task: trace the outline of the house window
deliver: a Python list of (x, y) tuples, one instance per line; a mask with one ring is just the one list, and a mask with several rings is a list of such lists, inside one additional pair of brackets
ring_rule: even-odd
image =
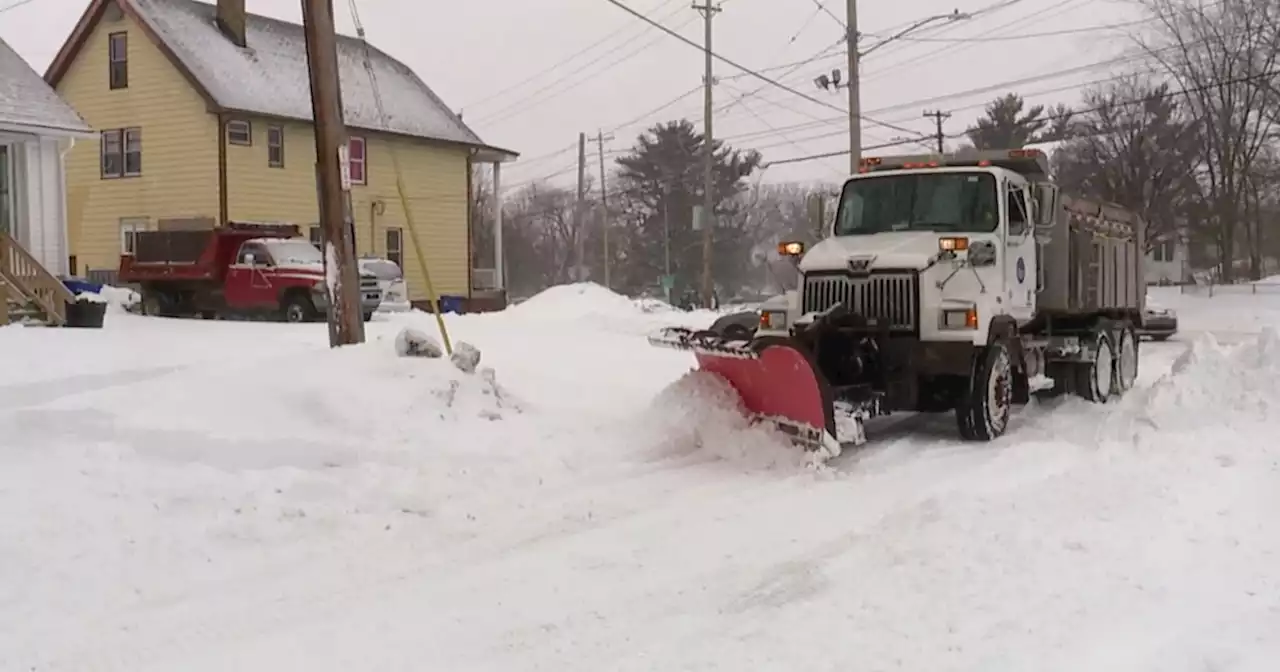
[(403, 252), (403, 230), (400, 228), (388, 228), (386, 231), (386, 255), (387, 259), (395, 263), (401, 268), (401, 272), (404, 273)]
[(284, 128), (277, 126), (267, 126), (268, 155), (268, 163), (269, 167), (284, 168)]
[(101, 144), (100, 148), (101, 162), (100, 172), (103, 179), (141, 176), (142, 164), (141, 128), (136, 128), (106, 130), (101, 132)]
[(355, 184), (367, 185), (367, 175), (366, 170), (367, 162), (366, 141), (364, 137), (353, 136), (348, 139), (348, 161), (350, 180)]
[(1166, 240), (1157, 243), (1153, 251), (1153, 261), (1160, 262), (1170, 262), (1174, 261), (1174, 242)]
[(108, 47), (109, 86), (110, 90), (124, 89), (128, 87), (127, 32), (117, 32), (109, 34)]
[(322, 235), (322, 228), (319, 226), (311, 226), (309, 230), (309, 238), (311, 243), (318, 247), (322, 245), (323, 238)]
[(252, 145), (252, 134), (250, 121), (244, 120), (229, 120), (226, 125), (227, 139), (228, 144), (237, 145), (248, 146)]
[(121, 255), (126, 256), (133, 256), (136, 252), (136, 233), (148, 230), (149, 226), (149, 218), (129, 217), (120, 219), (120, 233)]

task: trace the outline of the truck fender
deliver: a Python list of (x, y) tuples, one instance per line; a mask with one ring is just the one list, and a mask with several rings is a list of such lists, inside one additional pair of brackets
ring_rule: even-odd
[(1025, 372), (1025, 355), (1019, 335), (1019, 330), (1016, 320), (1012, 317), (1005, 314), (992, 318), (988, 330), (988, 346), (998, 342), (1003, 342), (1009, 349), (1014, 369), (1020, 372)]

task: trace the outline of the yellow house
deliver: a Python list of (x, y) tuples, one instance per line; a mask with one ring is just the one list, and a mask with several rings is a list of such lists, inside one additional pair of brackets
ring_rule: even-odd
[[(67, 157), (68, 223), (72, 272), (108, 276), (132, 248), (132, 233), (138, 230), (218, 226), (229, 221), (293, 222), (319, 240), (312, 113), (304, 34), (301, 25), (246, 13), (244, 0), (218, 0), (217, 6), (193, 0), (92, 0), (44, 77), (100, 135), (100, 142), (78, 142)], [(357, 255), (382, 255), (401, 264), (415, 302), (427, 300), (426, 284), (396, 186), (392, 152), (400, 165), (414, 225), (434, 287), (439, 294), (473, 297), (469, 223), (471, 164), (515, 160), (516, 153), (486, 145), (405, 64), (357, 39), (339, 35), (338, 58), (348, 144)]]

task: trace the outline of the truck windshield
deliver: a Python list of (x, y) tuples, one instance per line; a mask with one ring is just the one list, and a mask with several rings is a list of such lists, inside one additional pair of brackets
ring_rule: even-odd
[(301, 239), (275, 240), (263, 243), (277, 266), (290, 266), (323, 264), (323, 257), (319, 249), (306, 240)]
[(996, 183), (993, 175), (986, 172), (953, 172), (874, 176), (851, 180), (845, 184), (839, 205), (835, 230), (835, 235), (860, 235), (903, 231), (990, 232), (996, 230), (998, 220)]

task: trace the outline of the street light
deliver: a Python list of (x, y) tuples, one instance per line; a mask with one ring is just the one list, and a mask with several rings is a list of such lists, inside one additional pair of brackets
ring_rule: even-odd
[[(955, 9), (952, 13), (935, 15), (920, 20), (890, 36), (872, 45), (864, 51), (858, 52), (858, 58), (863, 58), (884, 45), (902, 38), (911, 33), (933, 23), (943, 21), (949, 22), (972, 19), (972, 15)], [(814, 82), (818, 89), (830, 91), (836, 91), (849, 85), (847, 81), (842, 82), (844, 73), (838, 68), (833, 70), (830, 74), (822, 74), (815, 78)], [(850, 73), (852, 78), (857, 73)]]

